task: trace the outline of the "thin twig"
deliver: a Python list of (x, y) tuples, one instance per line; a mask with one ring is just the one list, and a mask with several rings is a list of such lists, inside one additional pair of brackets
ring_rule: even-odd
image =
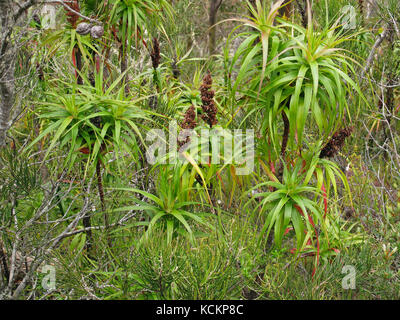
[(77, 15), (83, 19), (96, 24), (102, 25), (102, 22), (99, 21), (95, 19), (90, 18), (76, 11), (70, 7), (66, 4), (66, 1), (58, 0), (52, 0), (48, 1), (44, 1), (44, 3), (49, 4), (59, 4), (63, 5), (66, 9)]
[(384, 30), (377, 38), (374, 44), (366, 61), (366, 64), (360, 76), (361, 82), (363, 78), (364, 80), (364, 76), (367, 71), (369, 68), (373, 60), (375, 53), (375, 52), (380, 46), (386, 37), (387, 37), (389, 29), (388, 26), (384, 29)]

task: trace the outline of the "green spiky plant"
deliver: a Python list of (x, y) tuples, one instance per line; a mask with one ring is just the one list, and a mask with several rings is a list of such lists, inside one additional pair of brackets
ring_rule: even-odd
[(326, 159), (321, 159), (317, 146), (312, 146), (310, 151), (305, 154), (303, 158), (297, 158), (294, 164), (289, 165), (284, 168), (281, 182), (264, 164), (263, 168), (272, 181), (263, 182), (258, 184), (248, 191), (253, 194), (251, 200), (246, 203), (245, 208), (254, 202), (254, 214), (262, 219), (263, 223), (259, 237), (259, 245), (273, 230), (275, 246), (281, 248), (284, 236), (290, 229), (294, 229), (297, 241), (295, 251), (297, 255), (311, 253), (316, 256), (316, 264), (318, 264), (321, 248), (321, 241), (324, 245), (324, 251), (334, 250), (331, 254), (335, 253), (331, 237), (335, 237), (332, 232), (332, 224), (338, 220), (329, 214), (328, 207), (329, 201), (338, 200), (338, 194), (337, 179), (343, 184), (346, 191), (351, 193), (345, 176), (336, 164)]
[(145, 225), (147, 229), (145, 237), (150, 236), (156, 224), (161, 225), (165, 228), (167, 237), (167, 243), (171, 242), (175, 234), (179, 233), (188, 236), (190, 241), (194, 242), (196, 232), (192, 230), (189, 221), (194, 221), (208, 228), (213, 228), (206, 219), (208, 213), (200, 212), (193, 213), (189, 208), (193, 208), (200, 204), (194, 201), (189, 201), (188, 194), (190, 186), (186, 177), (184, 177), (185, 171), (185, 167), (178, 164), (176, 165), (165, 165), (160, 167), (159, 178), (156, 189), (156, 194), (133, 188), (117, 188), (121, 190), (136, 193), (141, 195), (148, 201), (144, 201), (134, 197), (131, 199), (137, 204), (134, 206), (128, 206), (117, 209), (114, 211), (127, 211), (131, 210), (138, 211), (143, 211), (147, 214), (149, 219), (144, 222), (138, 222), (123, 228), (129, 228), (133, 226)]
[[(230, 64), (226, 64), (228, 76), (232, 73), (240, 62), (236, 78), (226, 77), (226, 81), (231, 92), (231, 100), (235, 102), (238, 92), (243, 96), (239, 101), (239, 108), (250, 106), (244, 119), (255, 116), (261, 121), (259, 134), (263, 139), (259, 139), (260, 161), (264, 172), (271, 181), (260, 183), (255, 189), (268, 185), (269, 191), (258, 194), (257, 210), (261, 206), (260, 214), (265, 216), (265, 223), (262, 228), (261, 237), (265, 236), (274, 228), (275, 245), (281, 247), (282, 238), (289, 223), (293, 225), (296, 233), (298, 253), (304, 248), (304, 229), (309, 240), (318, 241), (317, 226), (325, 228), (327, 213), (328, 189), (333, 185), (336, 194), (336, 178), (340, 177), (346, 185), (345, 177), (333, 164), (317, 157), (323, 145), (333, 133), (337, 131), (348, 107), (348, 100), (355, 91), (363, 98), (361, 91), (350, 75), (354, 74), (352, 59), (345, 55), (340, 45), (349, 39), (340, 35), (335, 25), (317, 32), (314, 28), (309, 5), (307, 29), (277, 16), (285, 0), (275, 1), (270, 10), (266, 3), (256, 0), (254, 8), (249, 2), (249, 7), (252, 17), (238, 20), (243, 26), (249, 26), (254, 30), (237, 35), (244, 39), (231, 60)], [(314, 130), (313, 135), (304, 137), (306, 127)], [(316, 141), (314, 150), (306, 150), (312, 140)], [(325, 214), (321, 215), (320, 205), (325, 205)], [(225, 61), (230, 60), (226, 50)], [(232, 41), (233, 37), (228, 40), (228, 45)], [(322, 204), (315, 195), (319, 195)], [(321, 174), (324, 170), (328, 175)], [(330, 237), (326, 231), (325, 236)]]
[[(66, 24), (61, 26), (56, 30), (44, 33), (42, 41), (42, 45), (48, 47), (47, 58), (51, 58), (60, 53), (61, 49), (67, 48), (67, 52), (71, 57), (73, 66), (76, 70), (76, 82), (79, 84), (84, 84), (80, 73), (81, 73), (84, 67), (90, 65), (93, 61), (93, 53), (98, 53), (95, 42), (99, 40), (91, 39), (90, 35), (81, 35), (77, 33), (76, 29), (81, 18), (75, 13), (66, 8), (65, 7), (66, 20)], [(78, 12), (81, 12), (81, 6), (78, 1), (74, 0), (69, 4), (70, 8)], [(88, 7), (86, 10), (91, 12), (92, 6), (83, 4), (84, 8)]]
[[(254, 17), (249, 20), (239, 20), (243, 25), (252, 26), (255, 30), (240, 36), (246, 36), (246, 40), (241, 44), (231, 62), (230, 72), (240, 60), (241, 66), (234, 82), (229, 82), (231, 89), (231, 95), (235, 95), (238, 90), (248, 98), (249, 102), (256, 110), (263, 112), (261, 134), (267, 134), (273, 148), (272, 152), (277, 156), (285, 156), (288, 142), (295, 149), (301, 150), (305, 126), (309, 119), (314, 121), (320, 133), (318, 138), (325, 139), (337, 129), (347, 107), (347, 98), (354, 88), (362, 97), (360, 90), (356, 84), (346, 72), (354, 73), (351, 59), (344, 55), (344, 50), (338, 46), (349, 39), (335, 32), (336, 27), (326, 28), (319, 32), (314, 29), (310, 13), (307, 29), (276, 17), (279, 8), (283, 1), (277, 1), (269, 12), (257, 0), (257, 8), (250, 7)], [(282, 137), (278, 132), (278, 122), (274, 119), (282, 117), (284, 127), (284, 133)], [(246, 79), (252, 79), (249, 83)]]
[[(161, 22), (165, 16), (171, 17), (173, 11), (171, 5), (165, 0), (153, 0), (149, 1), (137, 0), (113, 0), (109, 3), (105, 2), (112, 7), (110, 14), (110, 20), (112, 32), (116, 35), (117, 39), (120, 44), (119, 50), (120, 54), (121, 72), (123, 73), (127, 68), (127, 56), (131, 53), (131, 49), (134, 44), (137, 49), (142, 41), (147, 48), (147, 45), (144, 39), (144, 33), (151, 25), (153, 23), (162, 29), (162, 24)], [(126, 93), (128, 90), (126, 86)]]
[(129, 154), (134, 160), (139, 152), (138, 137), (144, 145), (139, 126), (149, 119), (145, 111), (138, 107), (139, 100), (134, 100), (125, 97), (123, 89), (120, 85), (123, 74), (113, 82), (104, 81), (103, 68), (100, 68), (100, 72), (96, 75), (94, 88), (90, 85), (90, 81), (85, 75), (81, 74), (85, 84), (79, 87), (60, 81), (61, 91), (68, 89), (71, 93), (60, 92), (56, 90), (48, 92), (46, 102), (41, 102), (40, 117), (46, 125), (40, 135), (27, 147), (27, 151), (47, 136), (52, 136), (44, 160), (48, 157), (51, 151), (57, 146), (59, 150), (68, 149), (67, 155), (65, 159), (65, 165), (70, 171), (76, 163), (86, 157), (85, 174), (94, 169), (96, 170), (98, 189), (106, 226), (108, 229), (109, 221), (106, 210), (101, 172), (101, 166), (106, 164), (105, 158), (111, 153), (115, 154), (118, 168), (121, 169), (121, 162), (124, 158), (123, 154)]

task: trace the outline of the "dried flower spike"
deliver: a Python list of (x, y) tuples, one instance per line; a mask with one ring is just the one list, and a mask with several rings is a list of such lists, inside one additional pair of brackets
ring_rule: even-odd
[(217, 110), (214, 100), (215, 92), (211, 89), (212, 83), (212, 79), (211, 74), (209, 71), (208, 74), (204, 77), (203, 82), (200, 88), (201, 94), (202, 104), (203, 102), (202, 107), (203, 113), (201, 117), (210, 127), (210, 128), (218, 122), (216, 118)]
[[(196, 118), (197, 114), (196, 109), (192, 104), (191, 108), (190, 106), (185, 113), (184, 118), (180, 126), (181, 126), (181, 128), (185, 130), (185, 129), (192, 130), (197, 126)], [(188, 144), (186, 143), (190, 142), (190, 137), (188, 137), (183, 141), (179, 141), (178, 144), (180, 148), (185, 144)]]
[(154, 69), (157, 69), (160, 63), (161, 57), (160, 52), (160, 48), (159, 43), (157, 38), (154, 38), (153, 41), (153, 49), (150, 55), (151, 56), (152, 64)]
[(194, 106), (192, 105), (193, 106), (189, 107), (185, 113), (183, 123), (182, 121), (181, 128), (184, 129), (193, 129), (197, 126), (196, 117), (196, 110)]
[[(79, 16), (75, 13), (69, 10), (65, 7), (66, 14), (67, 16), (67, 20), (73, 28), (76, 28), (76, 25), (79, 18)], [(77, 12), (80, 12), (80, 8), (79, 5), (78, 0), (72, 0), (68, 5), (70, 8)]]
[(334, 134), (330, 140), (325, 146), (322, 150), (319, 157), (322, 158), (329, 157), (333, 157), (343, 146), (346, 138), (351, 135), (353, 129), (352, 127), (348, 127), (340, 130), (334, 133)]

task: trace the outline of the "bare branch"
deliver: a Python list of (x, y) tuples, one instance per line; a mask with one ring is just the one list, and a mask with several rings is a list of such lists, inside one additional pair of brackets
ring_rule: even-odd
[(52, 4), (58, 4), (62, 5), (68, 10), (77, 15), (83, 19), (96, 24), (103, 25), (101, 24), (103, 23), (98, 20), (90, 18), (73, 9), (69, 6), (66, 3), (66, 1), (58, 0), (49, 0), (51, 1), (46, 1), (43, 3)]
[(389, 30), (388, 25), (384, 30), (377, 38), (374, 44), (366, 61), (366, 64), (361, 74), (360, 78), (363, 79), (365, 74), (369, 68), (374, 58), (375, 52), (380, 46), (387, 36)]

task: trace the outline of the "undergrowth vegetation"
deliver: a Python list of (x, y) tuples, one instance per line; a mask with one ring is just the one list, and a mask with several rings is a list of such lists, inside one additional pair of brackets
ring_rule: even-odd
[[(15, 68), (16, 106), (0, 155), (0, 297), (20, 299), (400, 299), (400, 218), (400, 168), (398, 127), (400, 64), (399, 4), (396, 0), (378, 1), (339, 0), (335, 1), (236, 0), (208, 1), (178, 0), (76, 0), (54, 5), (56, 27), (49, 27), (36, 6), (27, 11), (29, 26), (15, 25), (10, 42), (20, 44)], [(54, 282), (49, 286), (44, 267), (54, 270)]]

